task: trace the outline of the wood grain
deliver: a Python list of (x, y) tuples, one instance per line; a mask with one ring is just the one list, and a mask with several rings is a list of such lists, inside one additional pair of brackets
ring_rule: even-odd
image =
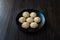
[(0, 40), (6, 40), (4, 39), (5, 37), (8, 26), (9, 20), (11, 15), (11, 11), (13, 6), (13, 0), (0, 0)]
[[(60, 21), (59, 23), (60, 18), (59, 14), (60, 12), (60, 8), (58, 4), (59, 4), (59, 2), (54, 0), (15, 0), (14, 2), (14, 6), (13, 7), (11, 16), (9, 21), (8, 30), (7, 28), (8, 31), (6, 32), (10, 33), (8, 35), (5, 39), (9, 40), (60, 40), (60, 37), (59, 39), (60, 35), (60, 24), (59, 26)], [(16, 20), (15, 20), (18, 13), (22, 11), (23, 10), (26, 9), (37, 9), (42, 11), (42, 13), (43, 11), (46, 17), (46, 23), (42, 29), (38, 32), (34, 34), (33, 32), (32, 34), (21, 32), (23, 31), (19, 31), (17, 27)], [(19, 35), (18, 36), (18, 34), (19, 34)], [(8, 36), (8, 39), (7, 38)], [(18, 39), (18, 38), (19, 38), (20, 39)]]

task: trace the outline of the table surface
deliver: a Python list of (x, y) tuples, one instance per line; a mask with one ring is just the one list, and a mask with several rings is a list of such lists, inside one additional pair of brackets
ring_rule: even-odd
[[(55, 1), (55, 0), (15, 0), (14, 2), (12, 1), (12, 3), (10, 3), (10, 6), (7, 5), (10, 9), (9, 9), (6, 11), (7, 13), (5, 13), (5, 15), (6, 17), (4, 17), (4, 15), (3, 16), (1, 16), (0, 24), (2, 23), (1, 21), (2, 21), (2, 17), (4, 17), (5, 20), (3, 20), (3, 22), (4, 24), (1, 24), (7, 27), (4, 27), (4, 30), (6, 30), (5, 34), (6, 33), (4, 38), (5, 40), (60, 40), (60, 25), (59, 25), (59, 20), (60, 20), (60, 6), (59, 6), (59, 1)], [(44, 26), (41, 30), (35, 33), (26, 33), (18, 30), (18, 28), (17, 28), (17, 24), (16, 24), (16, 17), (19, 12), (21, 12), (22, 10), (24, 10), (24, 9), (38, 9), (38, 10), (41, 10), (45, 14), (45, 17), (46, 17), (46, 23)], [(1, 27), (3, 26), (0, 25)], [(7, 20), (7, 18), (9, 19)], [(6, 14), (8, 14), (6, 15)], [(11, 1), (10, 1), (11, 2)], [(12, 3), (13, 3), (13, 4)], [(12, 5), (11, 4), (12, 4)], [(12, 7), (11, 6), (12, 6)], [(8, 12), (7, 11), (8, 11)], [(5, 21), (6, 20), (6, 21)], [(6, 29), (5, 29), (6, 28)]]

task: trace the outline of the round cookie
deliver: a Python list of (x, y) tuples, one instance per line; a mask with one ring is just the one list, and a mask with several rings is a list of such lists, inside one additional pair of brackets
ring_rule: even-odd
[(26, 21), (26, 18), (24, 17), (20, 17), (19, 20), (20, 23), (22, 23)]
[(31, 12), (30, 16), (33, 18), (37, 16), (37, 13), (33, 12)]
[(37, 17), (36, 18), (35, 16), (34, 21), (38, 23), (41, 22), (41, 18)]
[(35, 22), (32, 22), (30, 25), (31, 28), (37, 28), (38, 26), (39, 25)]
[(29, 12), (23, 12), (23, 14), (21, 14), (25, 17), (29, 17)]
[(28, 22), (24, 22), (23, 24), (22, 22), (22, 28), (26, 29), (29, 28), (29, 23)]
[(30, 17), (25, 20), (30, 23), (33, 22), (34, 19)]

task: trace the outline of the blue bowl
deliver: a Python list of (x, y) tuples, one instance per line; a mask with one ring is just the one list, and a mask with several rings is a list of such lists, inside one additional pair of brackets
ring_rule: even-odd
[[(35, 32), (40, 30), (44, 25), (46, 20), (45, 19), (45, 15), (43, 14), (44, 13), (38, 10), (31, 9), (27, 9), (22, 11), (17, 15), (16, 20), (17, 26), (19, 30), (26, 32)], [(35, 12), (36, 12), (38, 17), (42, 18), (41, 19), (41, 21), (38, 25), (39, 27), (35, 29), (30, 28), (26, 29), (25, 29), (21, 27), (21, 23), (19, 22), (19, 18), (22, 17), (22, 13), (26, 11), (30, 12), (28, 13)]]

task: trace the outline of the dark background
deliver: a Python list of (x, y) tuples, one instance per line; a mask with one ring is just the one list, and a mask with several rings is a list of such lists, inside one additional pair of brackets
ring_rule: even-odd
[[(3, 3), (1, 3), (1, 8), (0, 9), (1, 13), (0, 13), (0, 40), (60, 40), (60, 25), (59, 24), (60, 24), (60, 6), (59, 6), (59, 1), (56, 0), (5, 0), (5, 1), (3, 0)], [(16, 24), (16, 17), (19, 12), (21, 12), (22, 10), (24, 10), (24, 9), (38, 9), (38, 10), (41, 10), (45, 14), (45, 17), (46, 17), (46, 23), (43, 28), (38, 32), (30, 34), (30, 33), (24, 33), (24, 32), (18, 30), (18, 28), (17, 28), (17, 24)], [(1, 0), (0, 2), (2, 2)], [(2, 11), (1, 9), (3, 9)], [(4, 9), (3, 8), (4, 8)]]

